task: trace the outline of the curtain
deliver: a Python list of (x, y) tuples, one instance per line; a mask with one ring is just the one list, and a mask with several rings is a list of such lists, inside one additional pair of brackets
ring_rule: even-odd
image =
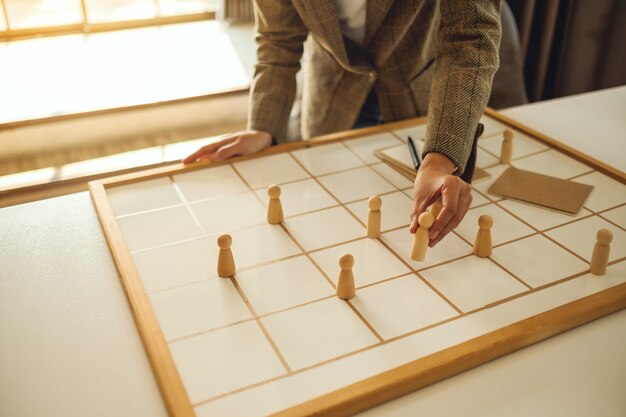
[(626, 2), (619, 0), (597, 0), (593, 1), (577, 0), (508, 0), (518, 25), (524, 63), (524, 74), (529, 100), (535, 101), (612, 87), (626, 84), (626, 55), (622, 44), (626, 37)]
[(222, 19), (231, 22), (254, 22), (254, 16), (252, 2), (251, 0), (221, 0), (220, 6), (218, 9), (218, 16)]

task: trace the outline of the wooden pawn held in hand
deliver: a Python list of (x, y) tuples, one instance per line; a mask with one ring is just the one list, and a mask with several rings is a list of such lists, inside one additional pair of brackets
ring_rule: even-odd
[(598, 231), (596, 237), (596, 242), (593, 251), (590, 268), (590, 272), (595, 275), (605, 275), (610, 253), (610, 244), (613, 239), (613, 234), (610, 230), (602, 228)]
[(267, 215), (267, 219), (269, 224), (278, 224), (282, 223), (284, 218), (283, 213), (282, 206), (281, 202), (279, 198), (281, 194), (281, 188), (277, 185), (270, 185), (267, 190), (269, 198), (268, 210)]
[(474, 252), (477, 256), (482, 257), (489, 257), (492, 252), (492, 245), (491, 228), (493, 225), (493, 220), (491, 216), (487, 215), (481, 215), (478, 220), (479, 229), (474, 243)]
[(218, 237), (217, 242), (219, 247), (219, 251), (217, 268), (219, 276), (224, 278), (233, 276), (236, 270), (233, 256), (231, 248), (232, 241), (232, 237), (227, 234), (223, 234)]
[(340, 256), (339, 265), (341, 270), (338, 281), (337, 288), (337, 296), (342, 299), (346, 300), (351, 299), (355, 296), (355, 289), (354, 278), (352, 269), (354, 265), (354, 259), (352, 255), (348, 254), (344, 254)]
[(415, 233), (411, 249), (410, 257), (415, 261), (424, 261), (429, 241), (429, 232), (430, 228), (434, 222), (434, 216), (429, 212), (424, 212), (419, 216), (418, 221), (419, 226)]
[(380, 237), (381, 221), (381, 210), (382, 201), (379, 196), (371, 196), (368, 201), (368, 210), (367, 233), (367, 237), (376, 239)]
[(503, 133), (503, 141), (501, 147), (501, 151), (500, 162), (501, 164), (510, 165), (512, 160), (513, 142), (514, 135), (514, 131), (510, 129), (506, 129)]

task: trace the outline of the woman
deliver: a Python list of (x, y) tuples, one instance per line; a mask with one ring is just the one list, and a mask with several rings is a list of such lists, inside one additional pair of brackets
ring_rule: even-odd
[(296, 77), (304, 50), (305, 73), (302, 110), (302, 136), (306, 138), (365, 125), (416, 117), (429, 111), (422, 164), (415, 179), (411, 232), (417, 229), (416, 218), (434, 202), (440, 200), (442, 210), (430, 230), (430, 246), (434, 246), (462, 220), (471, 202), (471, 186), (459, 177), (468, 169), (473, 169), (475, 131), (490, 94), (491, 81), (498, 66), (498, 50), (501, 33), (499, 0), (376, 0), (254, 0), (257, 36), (257, 63), (251, 88), (248, 130), (227, 135), (217, 142), (203, 147), (185, 159), (185, 163), (203, 159), (218, 161), (237, 155), (247, 155), (286, 141), (288, 121), (296, 93)]

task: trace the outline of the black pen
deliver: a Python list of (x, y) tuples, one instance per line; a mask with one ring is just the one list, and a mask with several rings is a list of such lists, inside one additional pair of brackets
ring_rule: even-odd
[(407, 142), (410, 154), (416, 171), (418, 171), (421, 163), (420, 158), (417, 152), (414, 142), (410, 136), (408, 136), (408, 138)]

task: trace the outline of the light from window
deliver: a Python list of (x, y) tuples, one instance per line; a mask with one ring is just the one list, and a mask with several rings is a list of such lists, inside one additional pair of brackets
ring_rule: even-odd
[(4, 31), (7, 29), (6, 26), (6, 22), (3, 8), (1, 6), (0, 8), (0, 31)]
[(12, 29), (20, 29), (81, 23), (83, 19), (80, 4), (80, 0), (5, 0), (9, 21)]
[(215, 0), (159, 0), (159, 15), (162, 16), (178, 15), (202, 13), (211, 11), (215, 11)]
[(87, 15), (89, 23), (96, 23), (121, 21), (145, 19), (149, 19), (157, 17), (156, 5), (154, 0), (85, 0)]

